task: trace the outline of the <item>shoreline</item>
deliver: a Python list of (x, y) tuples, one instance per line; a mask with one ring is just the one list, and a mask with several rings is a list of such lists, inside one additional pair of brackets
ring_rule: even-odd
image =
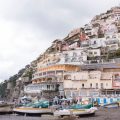
[[(94, 116), (88, 116), (77, 118), (77, 120), (120, 120), (120, 112), (119, 114), (120, 110), (120, 106), (119, 108), (109, 108), (111, 109), (105, 108), (98, 108), (98, 111), (96, 112)], [(43, 115), (40, 117), (27, 116), (23, 116), (12, 114), (8, 114), (4, 115), (0, 115), (0, 120), (62, 120), (57, 117), (55, 117), (51, 115)], [(61, 119), (64, 120), (64, 118)], [(67, 120), (66, 118), (65, 120)]]

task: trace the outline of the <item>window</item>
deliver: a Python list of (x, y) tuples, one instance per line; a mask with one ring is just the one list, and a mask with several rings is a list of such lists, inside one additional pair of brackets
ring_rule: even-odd
[(94, 44), (96, 44), (96, 41), (94, 41)]
[(82, 84), (82, 88), (84, 88), (84, 84)]
[(92, 83), (90, 83), (90, 88), (92, 88)]
[(97, 54), (97, 52), (94, 52), (94, 54)]
[(59, 47), (57, 47), (57, 50), (59, 50)]
[(54, 85), (52, 85), (53, 90), (54, 89)]
[(75, 52), (73, 52), (73, 57), (76, 57), (77, 55), (77, 53)]
[(46, 75), (46, 72), (43, 72), (43, 75)]
[(106, 86), (108, 86), (108, 83), (106, 83)]
[(104, 87), (102, 82), (101, 84), (101, 88), (103, 88)]
[(39, 76), (42, 76), (42, 73), (39, 73)]
[(67, 52), (66, 54), (65, 52), (64, 57), (67, 58), (68, 56)]
[(112, 38), (116, 38), (116, 35), (113, 35)]
[(50, 89), (50, 85), (47, 85), (47, 89)]
[(89, 52), (90, 55), (92, 55), (92, 52)]
[(107, 36), (106, 39), (109, 39), (110, 37), (111, 36)]
[(96, 83), (96, 89), (98, 89), (98, 83)]

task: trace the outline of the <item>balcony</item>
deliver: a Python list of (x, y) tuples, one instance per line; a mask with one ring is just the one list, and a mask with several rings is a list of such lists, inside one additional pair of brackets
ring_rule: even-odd
[(56, 88), (57, 84), (52, 84), (46, 83), (48, 84), (43, 83), (41, 84), (33, 84), (26, 86), (25, 85), (24, 91), (27, 93), (39, 93), (43, 91), (56, 91)]
[(85, 78), (81, 78), (77, 79), (72, 79), (72, 81), (87, 81), (87, 79)]

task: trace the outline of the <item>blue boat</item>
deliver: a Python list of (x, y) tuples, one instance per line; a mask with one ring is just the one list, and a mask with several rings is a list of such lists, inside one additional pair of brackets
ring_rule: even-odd
[(108, 104), (103, 105), (104, 108), (118, 108), (119, 107), (119, 103), (117, 102), (113, 102)]

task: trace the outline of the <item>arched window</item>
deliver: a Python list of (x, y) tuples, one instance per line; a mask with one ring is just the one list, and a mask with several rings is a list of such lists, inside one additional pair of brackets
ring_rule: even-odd
[(98, 83), (96, 83), (96, 89), (98, 89)]
[(90, 83), (90, 88), (92, 88), (92, 83)]
[(82, 88), (84, 88), (84, 84), (82, 84)]

